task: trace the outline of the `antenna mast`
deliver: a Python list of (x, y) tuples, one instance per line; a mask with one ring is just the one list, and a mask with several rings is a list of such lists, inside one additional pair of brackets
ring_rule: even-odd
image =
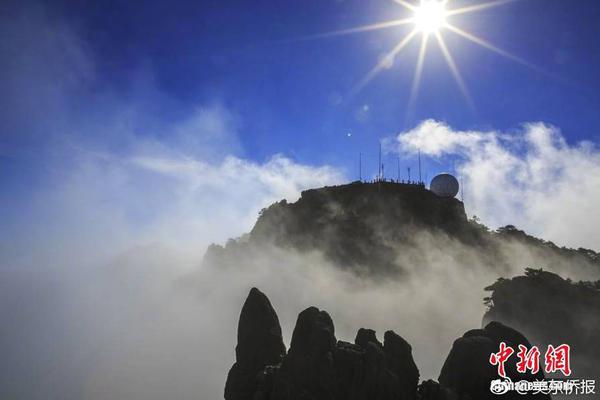
[(411, 168), (409, 167), (407, 167), (408, 175), (408, 183), (410, 183), (411, 175)]
[(381, 141), (379, 141), (379, 154), (378, 171), (378, 181), (380, 181), (382, 176), (382, 168), (381, 155), (382, 151), (381, 146)]
[(362, 152), (359, 152), (359, 181), (363, 182), (362, 181)]
[(421, 153), (419, 148), (418, 153), (418, 167), (419, 179), (419, 183), (423, 182), (422, 181), (421, 168)]

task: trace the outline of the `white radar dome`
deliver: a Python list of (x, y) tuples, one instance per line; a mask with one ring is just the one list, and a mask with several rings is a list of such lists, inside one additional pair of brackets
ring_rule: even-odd
[(430, 190), (440, 197), (453, 198), (456, 196), (459, 190), (459, 184), (456, 178), (450, 174), (446, 173), (443, 173), (438, 175), (433, 178), (430, 184)]

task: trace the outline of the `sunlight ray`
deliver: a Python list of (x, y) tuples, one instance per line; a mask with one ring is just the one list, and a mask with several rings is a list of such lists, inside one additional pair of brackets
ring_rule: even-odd
[(414, 11), (418, 8), (416, 6), (404, 0), (393, 0), (393, 1), (402, 6), (410, 10), (410, 11)]
[(415, 104), (420, 84), (423, 67), (426, 54), (427, 46), (429, 39), (429, 35), (423, 35), (420, 48), (414, 76), (413, 81), (409, 102), (409, 106), (408, 108), (409, 112), (413, 109)]
[(398, 44), (381, 58), (378, 62), (349, 92), (347, 100), (351, 99), (375, 78), (383, 69), (391, 67), (395, 58), (413, 39), (417, 34), (422, 35), (410, 90), (408, 94), (407, 119), (415, 108), (424, 72), (424, 65), (431, 36), (435, 35), (441, 52), (456, 83), (470, 108), (475, 112), (475, 106), (468, 88), (448, 45), (446, 40), (443, 36), (446, 30), (512, 61), (527, 67), (539, 73), (556, 78), (537, 66), (487, 41), (448, 22), (447, 17), (472, 13), (516, 2), (521, 0), (492, 0), (474, 1), (469, 4), (462, 4), (449, 0), (392, 0), (409, 12), (407, 18), (387, 21), (314, 35), (303, 40), (361, 33), (390, 28), (407, 24), (413, 24), (413, 30), (404, 36)]
[(350, 93), (350, 97), (352, 97), (358, 93), (376, 76), (377, 76), (382, 69), (391, 62), (393, 62), (394, 58), (406, 47), (418, 32), (416, 29), (414, 29), (402, 39), (402, 41), (383, 57), (381, 61), (352, 89)]
[(538, 67), (530, 63), (525, 60), (495, 46), (485, 40), (463, 30), (455, 26), (450, 24), (446, 24), (446, 28), (451, 31), (463, 37), (468, 40), (473, 42), (487, 49), (505, 57), (530, 68), (540, 71)]
[(367, 25), (351, 28), (328, 32), (307, 36), (301, 39), (304, 40), (308, 40), (331, 37), (347, 35), (356, 33), (360, 33), (377, 30), (385, 29), (403, 25), (409, 24), (413, 22), (413, 18), (407, 18), (401, 19), (393, 20)]
[(519, 1), (520, 0), (498, 0), (480, 4), (463, 7), (451, 10), (448, 11), (447, 15), (449, 16), (462, 14), (467, 13), (474, 12), (504, 5), (508, 3)]
[(443, 39), (442, 35), (438, 32), (436, 35), (437, 40), (441, 50), (452, 73), (461, 91), (469, 105), (473, 110), (475, 109), (474, 102), (473, 102), (467, 87), (453, 58), (450, 52)]

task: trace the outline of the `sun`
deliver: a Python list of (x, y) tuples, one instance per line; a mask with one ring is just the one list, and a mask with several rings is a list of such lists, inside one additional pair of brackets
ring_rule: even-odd
[(419, 90), (420, 82), (429, 42), (434, 39), (445, 59), (449, 69), (460, 90), (471, 108), (475, 109), (466, 84), (443, 36), (449, 34), (457, 35), (488, 50), (540, 72), (545, 72), (530, 63), (499, 48), (482, 38), (466, 31), (457, 26), (452, 20), (454, 16), (472, 13), (519, 1), (520, 0), (493, 0), (455, 8), (453, 0), (392, 0), (410, 13), (404, 18), (395, 19), (311, 36), (303, 39), (314, 39), (367, 32), (384, 29), (398, 28), (405, 25), (414, 27), (406, 33), (393, 48), (383, 55), (378, 63), (352, 89), (347, 97), (352, 98), (383, 70), (391, 68), (396, 58), (416, 37), (420, 37), (420, 48), (417, 58), (407, 112), (410, 113), (414, 105)]
[(423, 0), (419, 6), (415, 7), (413, 18), (414, 24), (416, 29), (425, 34), (432, 34), (437, 32), (446, 25), (447, 12), (446, 7), (446, 2), (438, 0)]

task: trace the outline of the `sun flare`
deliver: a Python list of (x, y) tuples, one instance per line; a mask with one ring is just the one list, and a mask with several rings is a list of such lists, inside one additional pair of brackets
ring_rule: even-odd
[(413, 18), (416, 29), (425, 34), (432, 34), (437, 32), (446, 25), (447, 12), (446, 7), (446, 2), (438, 0), (423, 0), (420, 5), (415, 8)]
[(455, 8), (452, 0), (392, 0), (411, 13), (404, 18), (395, 19), (311, 36), (309, 39), (313, 39), (368, 32), (377, 30), (397, 28), (403, 26), (414, 27), (406, 33), (393, 48), (381, 57), (381, 61), (377, 64), (353, 87), (349, 97), (353, 97), (381, 72), (393, 65), (396, 58), (405, 48), (409, 46), (415, 37), (420, 37), (420, 48), (416, 62), (411, 93), (408, 106), (409, 111), (414, 105), (418, 92), (429, 41), (433, 38), (436, 42), (458, 87), (473, 110), (474, 105), (465, 82), (445, 40), (443, 35), (450, 34), (457, 35), (490, 51), (535, 70), (540, 70), (530, 63), (496, 46), (482, 38), (462, 29), (451, 21), (454, 16), (473, 13), (518, 1), (519, 0), (496, 0)]

